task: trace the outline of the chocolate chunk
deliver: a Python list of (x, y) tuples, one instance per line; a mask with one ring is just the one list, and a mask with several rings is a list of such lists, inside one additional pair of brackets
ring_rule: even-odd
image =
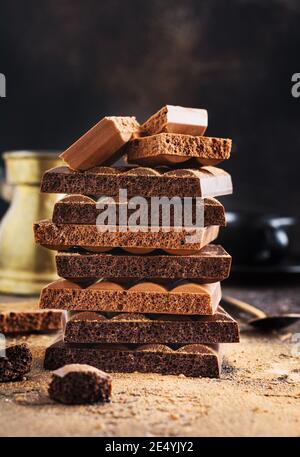
[[(84, 224), (91, 225), (96, 224), (97, 217), (100, 215), (103, 210), (96, 207), (96, 199), (76, 194), (78, 195), (70, 195), (57, 202), (54, 206), (52, 221), (57, 224)], [(217, 200), (213, 198), (204, 198), (204, 226), (214, 225), (225, 226), (225, 211), (223, 205)], [(117, 221), (119, 221), (119, 209), (125, 206), (129, 218), (135, 210), (128, 208), (128, 204), (122, 203), (114, 203), (116, 212)], [(192, 224), (195, 225), (196, 217), (196, 204), (194, 201), (190, 206), (190, 214), (192, 214)], [(147, 225), (151, 225), (151, 206), (149, 201), (147, 215), (148, 221)], [(174, 226), (174, 215), (175, 211), (171, 208), (170, 215), (170, 226)], [(159, 214), (159, 226), (162, 226), (162, 212), (160, 209)], [(112, 203), (108, 203), (107, 207), (111, 207)], [(143, 221), (141, 220), (139, 225), (143, 225)]]
[(195, 279), (199, 282), (205, 283), (217, 282), (226, 279), (229, 274), (231, 263), (231, 257), (221, 246), (215, 245), (207, 245), (198, 254), (182, 256), (164, 255), (157, 254), (153, 255), (95, 254), (88, 253), (84, 254), (74, 253), (58, 253), (56, 257), (57, 271), (59, 276), (68, 279), (96, 279), (100, 278), (115, 279), (123, 278), (136, 279)]
[(208, 115), (207, 110), (203, 109), (189, 108), (178, 106), (166, 105), (141, 125), (141, 130), (144, 135), (152, 135), (163, 132), (193, 135), (203, 135), (208, 125)]
[(53, 309), (43, 310), (39, 309), (38, 306), (37, 300), (26, 300), (28, 301), (23, 301), (11, 303), (0, 303), (0, 333), (7, 334), (29, 333), (34, 332), (43, 332), (56, 331), (61, 328), (62, 312)]
[(110, 400), (111, 392), (111, 386), (112, 380), (110, 375), (92, 366), (84, 364), (68, 364), (54, 371), (52, 380), (49, 386), (49, 397), (56, 401), (67, 404), (86, 404), (100, 402), (106, 402)]
[(0, 354), (0, 382), (9, 382), (13, 381), (22, 380), (23, 376), (29, 372), (30, 372), (32, 365), (32, 354), (27, 344), (23, 343), (6, 348), (4, 357), (3, 354)]
[(126, 372), (131, 373), (136, 371), (144, 373), (157, 373), (175, 375), (183, 374), (187, 376), (196, 377), (202, 376), (207, 377), (216, 378), (220, 376), (221, 363), (221, 354), (218, 346), (210, 346), (195, 344), (180, 347), (177, 349), (172, 349), (165, 345), (157, 345), (157, 344), (137, 346), (111, 345), (107, 344), (99, 345), (80, 345), (76, 346), (68, 345), (60, 341), (47, 348), (45, 356), (44, 367), (49, 370), (55, 370), (67, 364), (74, 363), (88, 364), (100, 369), (110, 372)]
[(155, 343), (160, 344), (194, 344), (198, 343), (203, 344), (234, 343), (239, 341), (239, 332), (237, 322), (232, 319), (220, 306), (217, 312), (212, 316), (153, 315), (133, 314), (129, 313), (121, 314), (108, 318), (104, 315), (90, 312), (77, 313), (70, 318), (66, 325), (64, 337), (64, 343), (86, 344), (93, 343), (117, 343), (126, 344), (130, 343), (139, 344)]
[(207, 137), (203, 136), (195, 136), (171, 133), (160, 133), (160, 134), (132, 139), (126, 146), (126, 151), (129, 162), (145, 166), (149, 166), (181, 164), (193, 158), (202, 165), (215, 165), (230, 157), (232, 140), (228, 139)]
[(196, 284), (190, 282), (170, 283), (165, 287), (157, 283), (146, 282), (141, 282), (135, 285), (125, 287), (115, 282), (103, 281), (92, 284), (85, 287), (75, 283), (65, 280), (58, 280), (42, 289), (40, 300), (40, 308), (53, 308), (67, 310), (75, 310), (113, 312), (142, 313), (187, 314), (213, 314), (216, 310), (221, 298), (221, 291), (220, 284), (216, 283), (204, 285)]
[(59, 156), (74, 170), (87, 170), (95, 166), (105, 163), (110, 159), (111, 161), (116, 160), (116, 153), (122, 154), (121, 148), (128, 142), (134, 133), (139, 131), (139, 124), (134, 117), (105, 117), (87, 132)]
[(160, 249), (170, 251), (176, 254), (194, 253), (198, 251), (209, 243), (217, 238), (219, 230), (218, 226), (201, 227), (195, 229), (195, 236), (197, 239), (188, 242), (190, 234), (194, 233), (185, 228), (179, 230), (171, 227), (166, 232), (164, 227), (157, 227), (157, 231), (145, 230), (137, 226), (136, 230), (120, 231), (120, 227), (104, 226), (105, 231), (99, 231), (99, 227), (95, 225), (61, 224), (57, 225), (49, 221), (45, 220), (34, 223), (34, 229), (35, 241), (39, 244), (48, 248), (56, 250), (67, 250), (73, 247), (78, 247), (86, 249), (88, 251), (102, 251), (102, 247), (106, 251), (117, 247), (126, 248), (136, 248), (146, 250), (146, 254), (149, 250)]
[(137, 196), (148, 197), (155, 196), (159, 197), (164, 196), (171, 198), (175, 196), (184, 197), (214, 197), (220, 195), (232, 194), (232, 187), (231, 176), (225, 171), (215, 167), (206, 166), (199, 169), (158, 169), (160, 170), (139, 167), (135, 168), (120, 168), (96, 167), (84, 172), (76, 172), (67, 167), (58, 167), (48, 170), (43, 176), (41, 186), (41, 192), (76, 194), (119, 197), (119, 189), (127, 189), (127, 197)]

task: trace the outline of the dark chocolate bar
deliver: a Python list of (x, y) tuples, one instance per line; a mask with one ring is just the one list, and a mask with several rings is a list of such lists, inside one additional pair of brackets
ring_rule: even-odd
[(32, 365), (32, 354), (29, 347), (26, 343), (21, 343), (23, 344), (19, 344), (7, 347), (4, 354), (0, 354), (0, 382), (9, 382), (21, 380), (31, 369)]
[(187, 376), (196, 377), (200, 376), (205, 377), (217, 378), (220, 376), (221, 364), (221, 354), (218, 346), (210, 346), (195, 344), (180, 347), (177, 349), (173, 349), (165, 345), (157, 345), (157, 344), (137, 346), (113, 345), (106, 344), (100, 345), (68, 345), (60, 341), (47, 348), (45, 356), (44, 367), (49, 370), (55, 370), (67, 364), (73, 363), (88, 364), (100, 369), (110, 372), (124, 372), (131, 373), (136, 371), (144, 373), (156, 373), (174, 375), (182, 374)]

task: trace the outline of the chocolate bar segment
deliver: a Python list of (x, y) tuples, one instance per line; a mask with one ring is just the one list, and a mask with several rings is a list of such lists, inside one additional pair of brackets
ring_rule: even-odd
[(9, 382), (21, 380), (31, 369), (32, 365), (32, 354), (28, 345), (24, 343), (8, 347), (5, 351), (5, 355), (0, 357), (0, 382)]
[[(74, 195), (70, 195), (62, 199), (55, 203), (53, 211), (52, 222), (59, 224), (82, 224), (91, 225), (96, 224), (97, 217), (102, 213), (103, 209), (97, 208), (96, 202), (96, 198), (93, 198), (78, 194)], [(222, 226), (226, 225), (224, 206), (216, 199), (207, 197), (204, 200), (203, 204), (204, 208), (204, 226), (215, 225)], [(116, 212), (116, 218), (119, 222), (120, 207), (126, 206), (128, 217), (136, 211), (128, 207), (128, 203), (120, 203), (116, 202), (114, 207)], [(190, 212), (192, 215), (192, 224), (195, 225), (196, 217), (196, 203), (195, 201), (190, 204)], [(170, 211), (170, 226), (176, 225), (176, 221), (174, 221), (174, 214), (177, 214), (177, 210), (171, 206)], [(148, 225), (151, 225), (151, 206), (149, 200), (147, 215)], [(162, 211), (160, 207), (159, 216), (159, 226), (162, 226)], [(108, 200), (107, 207), (111, 207), (113, 205)], [(140, 225), (143, 225), (143, 220), (141, 220)], [(184, 214), (182, 214), (182, 220), (184, 220)]]
[(163, 132), (193, 135), (203, 135), (208, 125), (208, 114), (206, 109), (201, 109), (181, 107), (181, 106), (166, 105), (153, 115), (144, 123), (141, 126), (141, 130), (144, 135), (152, 135)]
[[(134, 230), (125, 228), (126, 231), (121, 231), (123, 227), (117, 226), (113, 227), (103, 226), (103, 231), (99, 231), (99, 226), (93, 225), (63, 224), (58, 225), (46, 220), (34, 224), (35, 242), (50, 249), (59, 250), (67, 250), (75, 246), (86, 249), (88, 251), (99, 251), (117, 248), (130, 249), (131, 252), (148, 252), (155, 249), (162, 249), (175, 254), (195, 253), (203, 247), (217, 238), (219, 230), (219, 226), (213, 226), (197, 228), (194, 231), (184, 228), (177, 230), (171, 227), (166, 232), (164, 227), (157, 227), (157, 231), (145, 230), (141, 227), (137, 226)], [(193, 240), (188, 238), (193, 234)]]
[(96, 368), (89, 365), (79, 364), (70, 364), (64, 366), (53, 372), (53, 376), (48, 390), (50, 398), (56, 401), (66, 404), (86, 404), (100, 402), (106, 402), (110, 400), (112, 379), (110, 375)]
[(134, 164), (139, 164), (144, 166), (171, 165), (185, 162), (193, 158), (202, 165), (206, 165), (213, 166), (229, 158), (230, 156), (232, 142), (230, 139), (216, 138), (169, 133), (162, 133), (146, 137), (134, 138), (126, 145), (126, 150), (128, 161)]
[(7, 334), (12, 334), (36, 332), (43, 332), (56, 331), (62, 328), (61, 327), (62, 311), (52, 309), (42, 310), (38, 308), (37, 300), (28, 300), (12, 303), (0, 303), (0, 333)]
[(231, 263), (231, 257), (221, 246), (215, 245), (208, 245), (201, 250), (198, 254), (186, 256), (160, 255), (161, 254), (151, 255), (95, 254), (63, 253), (63, 252), (56, 254), (56, 262), (58, 275), (67, 279), (83, 280), (97, 278), (117, 279), (121, 278), (136, 279), (193, 279), (205, 284), (220, 281), (226, 279), (229, 274)]
[(134, 133), (139, 131), (140, 126), (134, 117), (113, 117), (105, 117), (81, 137), (64, 152), (59, 157), (63, 159), (69, 167), (75, 170), (87, 170), (97, 165), (100, 165), (112, 159), (116, 160), (116, 154), (118, 151), (121, 155), (121, 149), (130, 139)]
[(211, 316), (156, 315), (134, 314), (130, 313), (122, 314), (118, 314), (113, 317), (109, 318), (102, 314), (90, 312), (77, 313), (71, 317), (66, 324), (64, 336), (64, 342), (67, 343), (93, 344), (97, 343), (146, 344), (150, 343), (163, 344), (203, 344), (234, 343), (239, 341), (239, 333), (237, 324), (220, 306), (217, 312)]
[(41, 186), (41, 191), (51, 193), (82, 194), (86, 195), (119, 197), (119, 189), (126, 189), (128, 197), (136, 196), (149, 197), (156, 196), (156, 197), (165, 196), (171, 198), (175, 196), (181, 197), (213, 197), (232, 193), (232, 184), (231, 177), (228, 173), (221, 169), (214, 167), (207, 166), (199, 169), (155, 169), (139, 167), (135, 168), (122, 168), (96, 167), (84, 172), (76, 172), (67, 167), (58, 167), (48, 170), (43, 176)]
[(42, 309), (51, 307), (52, 308), (74, 311), (82, 310), (89, 311), (140, 313), (191, 314), (211, 315), (215, 312), (221, 299), (221, 289), (219, 283), (203, 285), (195, 283), (182, 281), (178, 282), (169, 282), (168, 287), (162, 285), (158, 283), (152, 283), (148, 281), (142, 281), (137, 284), (124, 286), (120, 283), (107, 281), (101, 281), (85, 286), (61, 279), (50, 284), (41, 290), (40, 305)]
[(221, 354), (218, 346), (210, 346), (195, 344), (180, 347), (177, 349), (172, 349), (165, 345), (159, 345), (155, 344), (138, 346), (112, 345), (107, 344), (99, 345), (80, 345), (76, 346), (67, 344), (60, 341), (47, 348), (45, 356), (44, 365), (45, 369), (51, 370), (55, 370), (67, 364), (74, 363), (87, 364), (109, 372), (124, 372), (131, 373), (136, 371), (144, 373), (156, 373), (174, 375), (184, 374), (185, 376), (218, 378), (220, 376), (221, 364)]

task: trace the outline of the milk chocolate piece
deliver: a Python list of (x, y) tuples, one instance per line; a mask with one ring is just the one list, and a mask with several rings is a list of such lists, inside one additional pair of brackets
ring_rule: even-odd
[(87, 344), (103, 343), (140, 344), (146, 344), (150, 343), (163, 344), (205, 344), (232, 343), (239, 342), (239, 332), (237, 322), (232, 319), (220, 306), (217, 312), (211, 316), (155, 315), (136, 314), (130, 313), (122, 314), (118, 314), (113, 317), (109, 318), (102, 314), (90, 312), (84, 312), (73, 315), (66, 324), (64, 339), (64, 343)]
[(12, 303), (0, 303), (0, 333), (7, 334), (29, 333), (34, 332), (43, 332), (56, 331), (61, 328), (62, 312), (58, 310), (49, 309), (47, 310), (42, 310), (38, 308), (37, 300), (28, 300)]
[(139, 130), (139, 124), (134, 117), (113, 117), (105, 117), (81, 137), (64, 152), (59, 157), (63, 159), (69, 167), (75, 170), (85, 170), (104, 163), (113, 158), (115, 161), (117, 152), (121, 153), (120, 149), (129, 141), (133, 134)]
[(0, 353), (0, 382), (8, 382), (21, 380), (31, 369), (32, 365), (32, 354), (27, 344), (23, 343), (24, 344), (19, 344), (8, 347), (5, 351), (5, 356)]
[(137, 346), (138, 347), (113, 344), (86, 345), (69, 345), (60, 341), (47, 348), (45, 356), (44, 365), (45, 369), (51, 370), (55, 370), (67, 364), (73, 363), (88, 364), (100, 369), (110, 372), (124, 372), (131, 373), (136, 371), (144, 373), (156, 373), (174, 375), (182, 374), (193, 377), (206, 377), (217, 378), (220, 376), (221, 364), (221, 354), (218, 346), (209, 346), (197, 344), (182, 346), (177, 349), (171, 349), (169, 346), (156, 344)]
[(141, 279), (194, 279), (205, 284), (220, 281), (226, 279), (229, 274), (231, 263), (231, 257), (220, 245), (208, 245), (201, 250), (198, 254), (186, 256), (157, 255), (146, 255), (100, 254), (58, 253), (56, 257), (57, 271), (59, 276), (68, 279), (82, 280), (95, 278), (120, 279), (118, 278)]
[(217, 238), (219, 230), (218, 226), (201, 227), (195, 229), (195, 235), (197, 239), (188, 239), (192, 232), (187, 229), (183, 228), (179, 231), (171, 227), (167, 232), (163, 227), (158, 227), (156, 231), (144, 231), (143, 228), (138, 227), (134, 230), (123, 232), (120, 227), (112, 227), (104, 226), (105, 232), (99, 231), (99, 227), (95, 225), (62, 224), (56, 225), (50, 221), (44, 220), (34, 224), (34, 229), (35, 241), (39, 244), (48, 248), (58, 250), (67, 250), (73, 247), (78, 247), (86, 249), (88, 251), (97, 250), (103, 248), (130, 248), (161, 249), (179, 254), (190, 253), (194, 253), (198, 251), (206, 245)]
[[(56, 202), (54, 206), (52, 221), (57, 224), (84, 224), (91, 225), (96, 224), (97, 217), (102, 213), (103, 209), (97, 209), (96, 204), (96, 197), (95, 199), (78, 194), (74, 195), (70, 195)], [(204, 225), (207, 226), (212, 225), (225, 226), (226, 224), (224, 207), (219, 201), (213, 198), (205, 198), (203, 203), (204, 211)], [(127, 213), (129, 218), (136, 209), (129, 209), (127, 203), (114, 203), (116, 212), (117, 221), (119, 221), (119, 209), (125, 206), (127, 207)], [(192, 224), (195, 225), (196, 217), (196, 203), (194, 200), (190, 206), (190, 212), (192, 215)], [(170, 225), (174, 227), (174, 214), (177, 214), (173, 207), (171, 207), (170, 216)], [(148, 220), (148, 225), (151, 225), (151, 206), (149, 201), (148, 210), (146, 212)], [(162, 211), (160, 207), (159, 216), (159, 225), (162, 226)], [(182, 220), (184, 220), (184, 216), (183, 205), (182, 206)], [(111, 207), (113, 203), (108, 203), (106, 207)], [(143, 225), (143, 220), (141, 220), (139, 225)]]
[(146, 135), (152, 135), (163, 132), (193, 135), (203, 135), (208, 125), (208, 114), (206, 109), (201, 109), (181, 107), (181, 106), (166, 105), (148, 119), (145, 123), (141, 125), (141, 131)]
[(56, 401), (66, 404), (87, 404), (99, 402), (106, 402), (110, 401), (112, 380), (110, 375), (92, 366), (84, 364), (70, 364), (62, 367), (53, 372), (53, 377), (48, 390), (50, 398)]
[(199, 169), (177, 169), (171, 170), (167, 168), (161, 169), (155, 169), (139, 167), (135, 168), (124, 168), (96, 167), (82, 173), (74, 171), (67, 167), (58, 167), (48, 170), (43, 176), (41, 186), (41, 191), (51, 193), (83, 194), (86, 195), (119, 197), (119, 189), (127, 189), (127, 197), (138, 196), (147, 197), (158, 196), (156, 197), (165, 196), (171, 198), (175, 196), (181, 197), (213, 197), (232, 193), (232, 186), (231, 177), (228, 173), (221, 169), (214, 167), (207, 166)]
[(53, 308), (67, 310), (75, 310), (113, 312), (142, 313), (187, 314), (193, 315), (197, 314), (205, 315), (214, 314), (221, 299), (221, 290), (219, 282), (205, 285), (195, 284), (191, 282), (169, 282), (168, 286), (147, 281), (134, 285), (122, 285), (115, 282), (103, 281), (86, 285), (81, 285), (65, 280), (61, 279), (50, 284), (42, 289), (40, 299), (40, 308)]
[(230, 158), (231, 146), (232, 141), (229, 139), (207, 137), (168, 133), (161, 133), (153, 136), (132, 139), (126, 146), (126, 151), (129, 162), (146, 166), (169, 165), (183, 163), (193, 158), (202, 165), (215, 165)]

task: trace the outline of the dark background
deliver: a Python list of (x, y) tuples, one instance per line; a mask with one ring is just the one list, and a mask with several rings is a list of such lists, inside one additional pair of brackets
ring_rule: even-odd
[(300, 47), (300, 2), (295, 0), (229, 0), (225, 1), (215, 0), (37, 0), (1, 0), (0, 5), (0, 71), (7, 76), (7, 99), (0, 99), (0, 151), (24, 148), (65, 148), (104, 115), (135, 114), (141, 122), (166, 103), (208, 108), (209, 114), (208, 135), (234, 138), (233, 158), (223, 166), (233, 174), (235, 195), (225, 200), (227, 208), (269, 211), (300, 216), (299, 194), (300, 180), (300, 145), (299, 124), (300, 100), (291, 96), (291, 75), (300, 71), (299, 53)]

